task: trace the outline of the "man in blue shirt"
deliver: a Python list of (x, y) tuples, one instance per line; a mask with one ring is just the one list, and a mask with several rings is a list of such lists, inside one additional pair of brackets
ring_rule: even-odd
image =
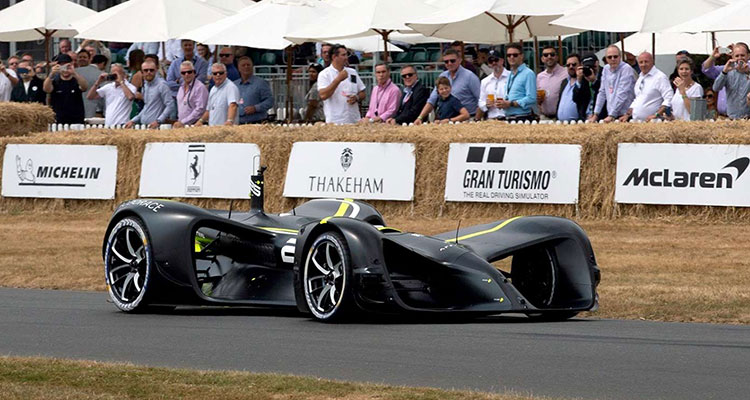
[[(480, 91), (480, 83), (479, 79), (475, 74), (461, 66), (459, 62), (459, 55), (456, 50), (451, 49), (444, 51), (443, 60), (447, 70), (440, 74), (440, 77), (446, 77), (450, 81), (452, 89), (452, 95), (457, 98), (472, 116), (476, 113)], [(423, 109), (423, 114), (428, 114), (435, 108), (439, 95), (436, 87), (432, 92), (426, 104)]]
[(258, 123), (267, 119), (267, 111), (273, 107), (274, 101), (272, 92), (268, 83), (264, 80), (253, 75), (253, 63), (250, 57), (245, 56), (238, 59), (238, 63), (240, 78), (234, 81), (239, 90), (240, 97), (238, 103), (239, 118), (240, 124)]
[(184, 56), (171, 63), (167, 73), (166, 82), (170, 89), (173, 97), (176, 97), (179, 87), (185, 83), (181, 76), (180, 71), (180, 66), (183, 61), (191, 61), (194, 66), (196, 75), (195, 78), (205, 84), (208, 79), (207, 75), (208, 71), (208, 62), (194, 52), (195, 44), (192, 40), (181, 40), (181, 46)]
[(124, 128), (130, 128), (137, 124), (142, 124), (147, 125), (151, 129), (156, 129), (170, 117), (176, 108), (175, 100), (172, 96), (169, 88), (163, 79), (157, 75), (157, 69), (156, 65), (153, 61), (150, 60), (143, 62), (141, 70), (144, 77), (144, 81), (142, 91), (145, 105), (141, 112), (129, 121)]
[(532, 107), (536, 104), (537, 98), (536, 87), (536, 78), (535, 73), (524, 64), (524, 58), (521, 46), (517, 44), (511, 44), (506, 46), (506, 61), (511, 72), (506, 83), (506, 98), (498, 102), (498, 107), (505, 110), (506, 118), (510, 120), (534, 120), (539, 118), (532, 113)]
[(557, 112), (556, 116), (559, 121), (572, 121), (585, 120), (587, 116), (587, 111), (591, 98), (591, 91), (589, 81), (584, 79), (582, 62), (579, 55), (574, 53), (568, 56), (566, 63), (568, 78), (561, 82), (560, 89), (560, 95), (556, 108)]

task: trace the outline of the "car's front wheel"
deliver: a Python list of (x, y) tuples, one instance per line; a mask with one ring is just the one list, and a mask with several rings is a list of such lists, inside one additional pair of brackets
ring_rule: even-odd
[(323, 321), (341, 320), (353, 306), (352, 285), (353, 287), (351, 260), (347, 243), (341, 234), (332, 231), (323, 233), (314, 240), (308, 252), (303, 266), (302, 277), (303, 291), (307, 307), (316, 319)]
[(117, 308), (125, 312), (135, 312), (144, 311), (148, 305), (148, 290), (151, 279), (153, 259), (147, 229), (140, 218), (132, 216), (121, 219), (112, 229), (108, 238), (104, 256), (106, 280), (109, 296)]

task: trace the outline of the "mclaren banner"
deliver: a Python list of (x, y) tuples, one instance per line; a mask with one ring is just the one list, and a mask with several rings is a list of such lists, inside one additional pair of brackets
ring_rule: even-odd
[(283, 196), (290, 197), (317, 198), (344, 197), (356, 199), (389, 200), (409, 201), (413, 199), (415, 170), (414, 144), (404, 143), (332, 142), (296, 142), (293, 146), (289, 160)]
[(2, 195), (8, 197), (54, 198), (69, 199), (114, 199), (117, 167), (117, 148), (113, 146), (75, 145), (41, 145), (7, 144), (4, 155), (2, 181)]
[(143, 157), (141, 171), (139, 197), (191, 197), (241, 199), (249, 199), (250, 187), (250, 177), (260, 165), (260, 151), (257, 145), (241, 143), (147, 143)]
[(730, 206), (750, 206), (750, 174), (747, 170), (750, 163), (750, 145), (659, 144), (620, 143), (618, 147), (615, 201), (621, 203), (677, 205)]
[(577, 145), (533, 144), (498, 144), (452, 143), (450, 147), (446, 180), (445, 197), (446, 201), (469, 202), (535, 203), (560, 204), (574, 204), (578, 202), (581, 146)]

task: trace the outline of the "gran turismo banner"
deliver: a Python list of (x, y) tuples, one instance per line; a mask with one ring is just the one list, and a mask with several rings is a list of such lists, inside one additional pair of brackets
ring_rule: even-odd
[(750, 206), (750, 174), (747, 170), (750, 163), (750, 145), (667, 144), (622, 143), (618, 147), (615, 201), (619, 203), (679, 205), (728, 206)]
[(523, 203), (574, 204), (578, 202), (580, 170), (580, 157), (581, 147), (577, 145), (535, 144), (505, 144), (451, 143), (449, 153), (445, 192), (446, 201), (471, 202)]
[(250, 178), (260, 165), (260, 150), (256, 144), (236, 143), (148, 143), (144, 152), (141, 171), (139, 197), (189, 197), (243, 199), (249, 198), (250, 188)]
[(415, 170), (414, 144), (405, 143), (332, 142), (331, 142), (296, 142), (293, 146), (289, 161), (283, 195), (289, 197), (316, 198), (344, 197), (356, 199), (391, 200), (409, 201), (413, 199)]
[(117, 166), (117, 148), (113, 146), (75, 145), (42, 145), (10, 144), (6, 146), (4, 155), (2, 181), (2, 196), (14, 197), (77, 199), (113, 199), (115, 194)]

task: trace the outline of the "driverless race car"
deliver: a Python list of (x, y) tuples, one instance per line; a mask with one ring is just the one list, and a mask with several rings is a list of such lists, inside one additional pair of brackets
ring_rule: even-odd
[(333, 321), (364, 313), (456, 313), (480, 315), (519, 313), (548, 320), (562, 320), (598, 306), (597, 286), (601, 277), (590, 242), (581, 228), (570, 220), (548, 216), (517, 217), (430, 236), (405, 232), (386, 226), (381, 214), (368, 203), (352, 200), (320, 199), (307, 202), (286, 214), (270, 214), (263, 211), (263, 170), (251, 178), (251, 211), (243, 212), (208, 210), (175, 201), (139, 199), (125, 202), (116, 209), (104, 235), (103, 254), (107, 288), (112, 302), (123, 312), (142, 312), (184, 305), (295, 307), (321, 321)]

